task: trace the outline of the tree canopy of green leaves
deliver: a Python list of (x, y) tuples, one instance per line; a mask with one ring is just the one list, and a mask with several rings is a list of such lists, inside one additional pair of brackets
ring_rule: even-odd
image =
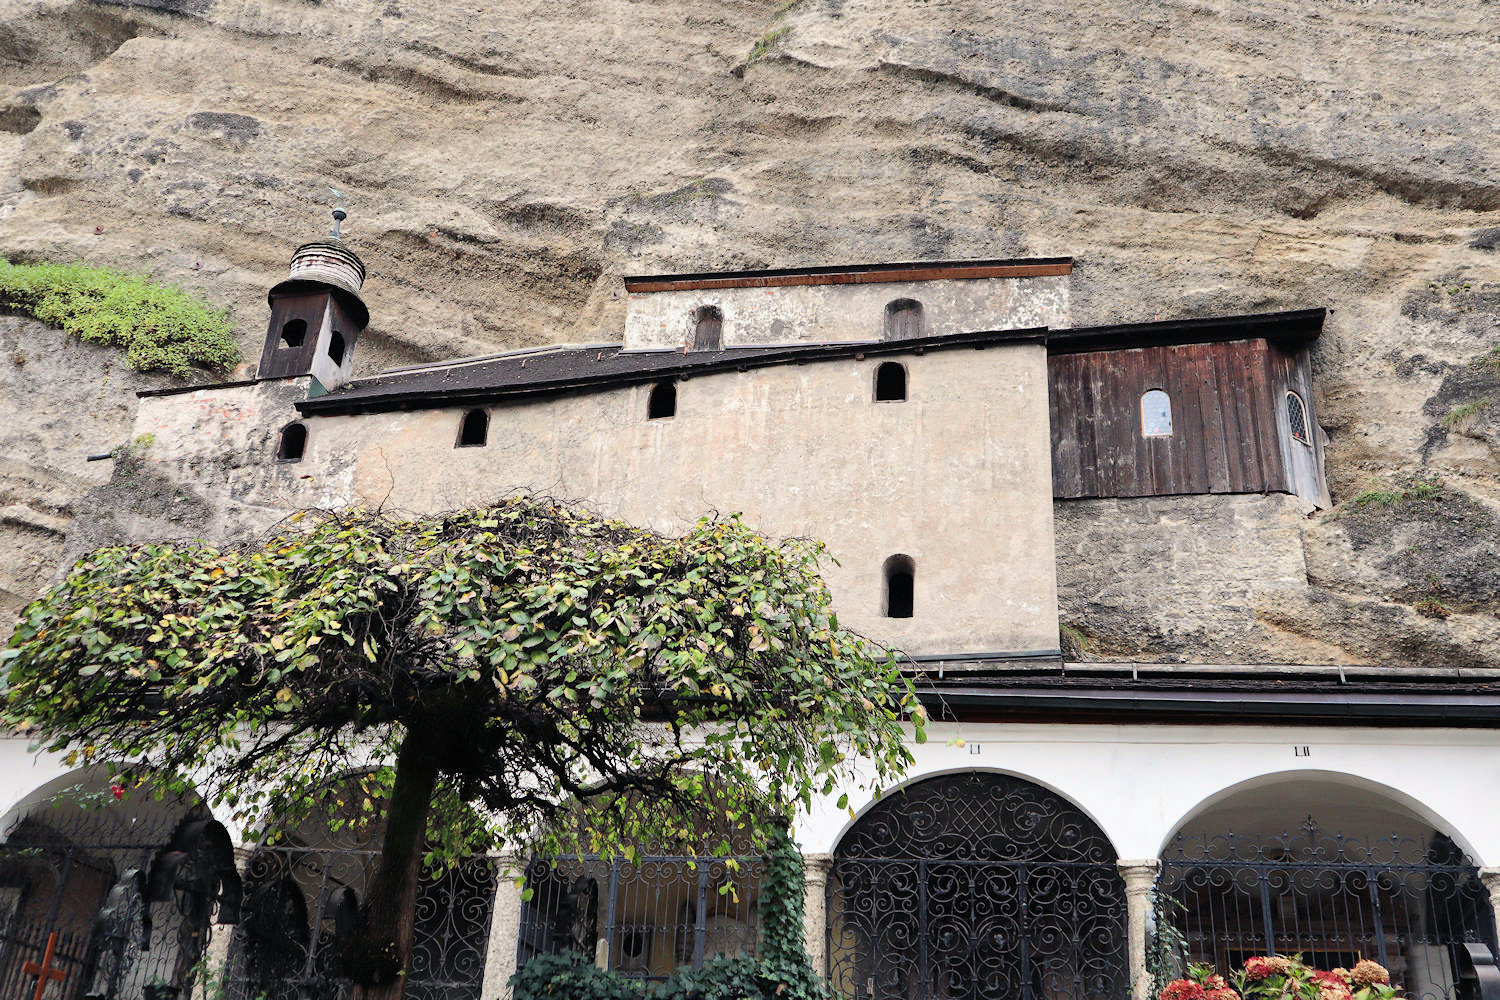
[(909, 720), (922, 740), (923, 713), (891, 654), (839, 626), (818, 569), (823, 547), (805, 540), (770, 542), (733, 517), (704, 519), (680, 537), (668, 537), (543, 499), (515, 497), (490, 507), (427, 517), (404, 517), (364, 509), (296, 514), (264, 545), (224, 551), (197, 542), (102, 548), (77, 563), (62, 582), (26, 608), (4, 658), (4, 720), (75, 761), (193, 776), (211, 802), (246, 820), (308, 809), (335, 776), (381, 766), (397, 788), (409, 757), (436, 774), (426, 796), (433, 851), (451, 856), (478, 845), (612, 852), (650, 841), (701, 848), (704, 812), (745, 830), (856, 783), (888, 784), (911, 760), (901, 722)]

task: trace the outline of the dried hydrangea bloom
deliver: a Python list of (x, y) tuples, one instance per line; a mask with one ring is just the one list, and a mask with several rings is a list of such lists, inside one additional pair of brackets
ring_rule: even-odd
[(1159, 1000), (1205, 1000), (1206, 993), (1201, 985), (1190, 980), (1179, 979), (1170, 983), (1162, 990)]
[(1256, 980), (1264, 979), (1274, 975), (1285, 975), (1292, 966), (1292, 961), (1288, 958), (1277, 956), (1261, 956), (1247, 959), (1245, 966), (1245, 974), (1249, 979)]
[(1336, 970), (1332, 972), (1314, 972), (1313, 979), (1319, 988), (1319, 1000), (1351, 1000), (1352, 994), (1350, 986), (1345, 977), (1337, 974), (1344, 970)]
[(1378, 963), (1371, 960), (1361, 960), (1349, 972), (1350, 981), (1357, 986), (1363, 987), (1372, 985), (1389, 983), (1389, 972)]

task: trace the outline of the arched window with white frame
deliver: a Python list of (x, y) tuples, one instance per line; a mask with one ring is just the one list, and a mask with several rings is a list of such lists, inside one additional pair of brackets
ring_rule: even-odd
[(1169, 437), (1173, 435), (1173, 422), (1170, 396), (1162, 389), (1150, 389), (1143, 394), (1140, 401), (1141, 421), (1141, 435), (1147, 437)]

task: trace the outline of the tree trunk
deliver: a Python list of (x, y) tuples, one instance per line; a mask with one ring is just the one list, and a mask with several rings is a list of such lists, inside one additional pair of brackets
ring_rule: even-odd
[(356, 981), (355, 1000), (402, 1000), (405, 990), (404, 970), (408, 969), (414, 934), (414, 916), (419, 873), (424, 852), (426, 826), (438, 773), (430, 727), (409, 728), (397, 757), (395, 783), (387, 809), (386, 826), (376, 869), (361, 911), (360, 927), (348, 957), (349, 971)]

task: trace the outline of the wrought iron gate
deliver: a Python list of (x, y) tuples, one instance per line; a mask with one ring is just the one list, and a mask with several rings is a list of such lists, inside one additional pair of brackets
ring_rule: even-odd
[(724, 857), (645, 855), (637, 865), (576, 855), (532, 863), (527, 875), (533, 896), (522, 908), (517, 956), (518, 967), (537, 955), (573, 951), (602, 960), (607, 967), (647, 981), (661, 981), (679, 967), (700, 968), (705, 960), (720, 955), (755, 955), (759, 940), (759, 896), (765, 873), (765, 859), (754, 856)]
[(1058, 795), (1017, 777), (984, 773), (968, 773), (928, 779), (884, 799), (859, 820), (840, 844), (827, 883), (828, 975), (835, 994), (853, 1000), (1057, 1000), (1123, 996), (1128, 988), (1124, 890), (1112, 845), (1091, 819)]
[[(232, 941), (228, 977), (231, 1000), (341, 1000), (352, 988), (345, 966), (345, 949), (352, 937), (377, 854), (372, 840), (360, 847), (272, 847), (255, 852), (246, 868), (244, 915)], [(490, 859), (478, 856), (447, 871), (422, 873), (415, 910), (415, 933), (406, 982), (407, 1000), (479, 1000), (496, 882), (497, 865)]]
[(40, 974), (54, 981), (47, 995), (73, 1000), (86, 996), (112, 1000), (136, 1000), (191, 985), (195, 966), (208, 942), (214, 910), (233, 920), (239, 889), (227, 836), (200, 808), (134, 811), (127, 805), (61, 801), (36, 807), (11, 830), (0, 850), (0, 996), (30, 996)]
[(1180, 834), (1165, 852), (1157, 889), (1157, 933), (1180, 937), (1190, 961), (1211, 963), (1221, 970), (1241, 965), (1249, 955), (1301, 953), (1306, 961), (1323, 968), (1348, 967), (1363, 958), (1381, 962), (1414, 1000), (1450, 1000), (1456, 992), (1450, 945), (1469, 941), (1496, 947), (1493, 913), (1474, 864), (1444, 835), (1427, 839), (1398, 835), (1358, 838), (1324, 831), (1310, 816), (1298, 829), (1273, 835)]

